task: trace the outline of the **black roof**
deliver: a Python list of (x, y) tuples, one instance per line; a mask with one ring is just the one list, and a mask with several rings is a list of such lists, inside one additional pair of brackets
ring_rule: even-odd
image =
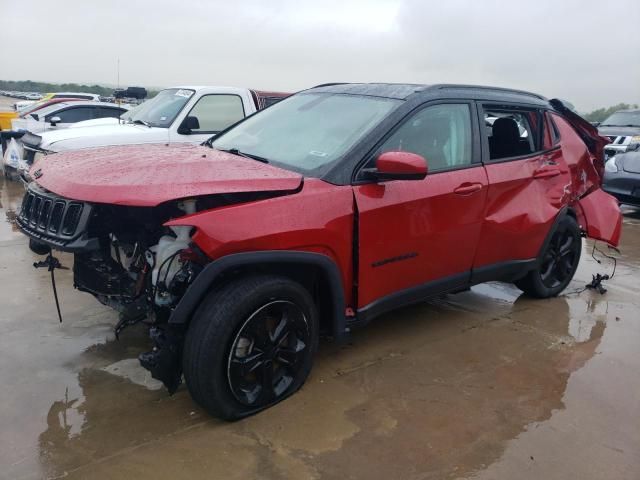
[(447, 84), (422, 85), (418, 84), (370, 83), (336, 83), (322, 85), (309, 89), (318, 92), (336, 93), (372, 96), (405, 100), (414, 95), (429, 98), (471, 98), (480, 100), (499, 101), (510, 101), (548, 106), (548, 100), (544, 97), (537, 94), (519, 90), (498, 87), (467, 85)]

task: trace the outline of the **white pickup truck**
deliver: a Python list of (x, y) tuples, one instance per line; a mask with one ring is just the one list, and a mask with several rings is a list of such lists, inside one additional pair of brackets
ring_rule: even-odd
[(155, 143), (200, 143), (247, 116), (272, 104), (289, 95), (288, 93), (258, 91), (242, 88), (219, 86), (183, 86), (162, 90), (156, 96), (121, 116), (121, 120), (113, 119), (91, 120), (92, 125), (45, 132), (40, 135), (27, 134), (21, 139), (24, 152), (24, 162), (29, 165), (42, 155), (64, 151), (104, 146)]

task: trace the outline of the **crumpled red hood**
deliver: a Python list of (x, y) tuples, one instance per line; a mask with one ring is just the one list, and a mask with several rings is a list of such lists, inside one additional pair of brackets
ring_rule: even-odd
[(47, 156), (35, 164), (31, 170), (31, 176), (44, 188), (63, 197), (89, 202), (137, 206), (154, 206), (170, 200), (220, 193), (286, 191), (298, 189), (302, 181), (302, 175), (253, 160), (200, 146), (182, 145), (147, 144), (87, 149), (65, 152)]

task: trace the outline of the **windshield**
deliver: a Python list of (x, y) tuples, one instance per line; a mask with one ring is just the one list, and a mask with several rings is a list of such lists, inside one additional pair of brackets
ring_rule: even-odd
[(608, 117), (605, 121), (602, 122), (601, 126), (636, 126), (640, 127), (640, 111), (635, 111), (633, 112), (617, 112)]
[(195, 92), (189, 89), (167, 89), (161, 91), (154, 97), (135, 108), (133, 112), (129, 111), (125, 118), (135, 123), (141, 123), (146, 125), (155, 127), (168, 128), (172, 123), (176, 117)]
[(401, 101), (383, 98), (338, 94), (316, 93), (303, 93), (288, 98), (249, 118), (216, 139), (211, 144), (213, 148), (221, 150), (235, 150), (245, 155), (263, 159), (280, 166), (314, 176), (319, 176), (330, 168), (331, 164), (341, 157), (388, 114)]

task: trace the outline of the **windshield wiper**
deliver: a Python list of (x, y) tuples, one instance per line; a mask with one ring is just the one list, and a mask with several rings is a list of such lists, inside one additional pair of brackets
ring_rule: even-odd
[(268, 164), (269, 160), (260, 156), (243, 152), (236, 148), (232, 148), (230, 149), (218, 149), (221, 151), (229, 153), (235, 155), (243, 157), (248, 158), (264, 163)]
[(137, 119), (130, 122), (134, 124), (139, 124), (144, 125), (150, 128), (152, 128), (151, 124), (150, 123), (143, 120)]

